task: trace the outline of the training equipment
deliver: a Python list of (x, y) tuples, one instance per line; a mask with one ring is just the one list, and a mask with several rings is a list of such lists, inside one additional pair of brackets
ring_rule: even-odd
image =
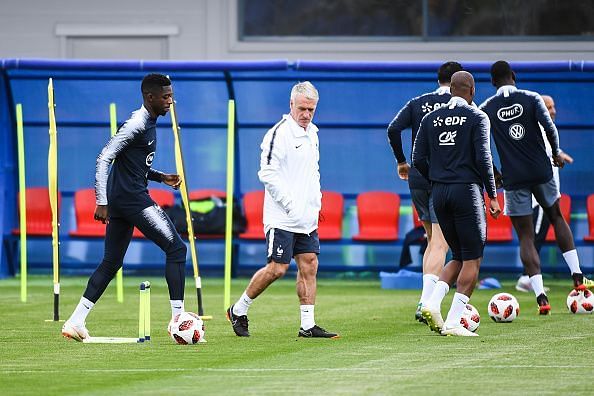
[(234, 177), (235, 165), (234, 167), (235, 147), (235, 100), (228, 100), (228, 107), (227, 136), (227, 169), (226, 192), (227, 205), (226, 210), (225, 254), (224, 269), (224, 294), (223, 309), (226, 309), (230, 304), (231, 280), (232, 252), (232, 215), (233, 197)]
[(488, 313), (491, 319), (496, 322), (512, 322), (519, 314), (519, 304), (516, 298), (512, 295), (508, 293), (498, 293), (491, 298), (488, 305)]
[(470, 304), (466, 304), (465, 310), (464, 311), (460, 322), (463, 327), (468, 330), (472, 332), (476, 331), (480, 325), (480, 315), (478, 311), (474, 306)]
[(577, 290), (573, 289), (568, 295), (567, 300), (567, 306), (570, 312), (576, 314), (592, 314), (594, 311), (594, 293), (587, 289), (581, 290)]
[[(123, 267), (121, 267), (116, 274), (116, 294), (118, 302), (123, 303), (124, 299), (123, 288)], [(110, 134), (112, 138), (117, 132), (117, 111), (115, 103), (110, 103), (109, 109), (110, 115)]]
[(176, 315), (169, 324), (168, 328), (168, 332), (171, 337), (176, 343), (181, 345), (194, 344), (201, 342), (207, 342), (204, 338), (204, 324), (199, 315), (191, 312), (183, 312), (183, 313)]
[(197, 252), (196, 251), (192, 217), (191, 217), (185, 170), (182, 149), (181, 139), (174, 102), (170, 107), (170, 114), (172, 122), (172, 129), (174, 137), (174, 152), (176, 164), (176, 169), (181, 179), (181, 183), (179, 189), (186, 215), (187, 230), (195, 281), (197, 300), (198, 315), (204, 319), (212, 319), (212, 316), (204, 316), (201, 285), (201, 280), (199, 272)]
[(57, 131), (55, 113), (54, 95), (53, 82), (52, 78), (49, 78), (48, 89), (49, 130), (48, 170), (48, 184), (49, 196), (52, 214), (52, 251), (53, 273), (54, 306), (53, 321), (59, 321), (60, 270), (59, 263), (59, 225), (58, 202), (58, 192), (57, 145)]
[(138, 337), (92, 337), (90, 336), (82, 340), (83, 343), (142, 343), (146, 341), (150, 341), (151, 324), (150, 305), (150, 281), (145, 281), (140, 283), (139, 290), (140, 295), (139, 306), (139, 320)]
[(20, 224), (20, 249), (21, 271), (20, 275), (21, 297), (21, 302), (27, 302), (27, 240), (26, 223), (27, 219), (26, 212), (26, 181), (25, 177), (24, 140), (23, 115), (21, 103), (16, 105), (17, 142), (18, 156), (19, 184), (19, 188)]

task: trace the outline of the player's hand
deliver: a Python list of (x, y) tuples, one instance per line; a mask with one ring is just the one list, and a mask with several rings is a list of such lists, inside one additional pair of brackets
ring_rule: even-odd
[(176, 174), (164, 174), (162, 182), (166, 184), (177, 190), (181, 184), (182, 181), (180, 176)]
[(409, 173), (410, 169), (410, 165), (408, 163), (404, 162), (405, 163), (399, 163), (398, 166), (398, 174), (400, 179), (404, 180), (408, 180)]
[(489, 198), (490, 202), (490, 206), (489, 211), (490, 215), (496, 220), (501, 212), (501, 209), (498, 202), (497, 198)]
[(94, 220), (99, 221), (101, 221), (105, 225), (108, 221), (108, 206), (106, 205), (97, 205), (94, 214)]
[(565, 161), (562, 154), (564, 153), (560, 153), (559, 155), (553, 155), (553, 158), (552, 156), (554, 166), (561, 168), (563, 168), (565, 164)]
[(563, 159), (564, 163), (568, 164), (572, 164), (574, 161), (573, 157), (572, 157), (566, 153), (562, 151), (559, 154), (559, 156)]
[(497, 171), (498, 172), (494, 172), (494, 177), (496, 188), (499, 189), (503, 187), (503, 177), (501, 173)]

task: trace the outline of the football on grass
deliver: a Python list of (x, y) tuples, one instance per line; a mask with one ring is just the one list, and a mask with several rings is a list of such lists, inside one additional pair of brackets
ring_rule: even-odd
[(519, 314), (519, 304), (516, 298), (512, 295), (508, 293), (499, 293), (494, 295), (489, 302), (488, 309), (488, 313), (492, 320), (496, 322), (512, 322)]
[(480, 324), (480, 315), (478, 311), (474, 306), (470, 304), (466, 304), (466, 306), (460, 322), (463, 327), (470, 331), (475, 332), (478, 328)]
[(594, 310), (594, 293), (587, 289), (583, 290), (584, 291), (572, 290), (567, 297), (567, 306), (570, 312), (576, 314), (592, 314)]
[(169, 324), (168, 329), (169, 334), (176, 343), (184, 345), (191, 344), (195, 344), (201, 342), (206, 342), (204, 338), (204, 325), (199, 316), (191, 312), (183, 312), (183, 313), (176, 315)]

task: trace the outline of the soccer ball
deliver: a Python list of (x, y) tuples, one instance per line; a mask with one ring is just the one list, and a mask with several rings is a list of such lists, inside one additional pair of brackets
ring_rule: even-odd
[(592, 314), (594, 311), (594, 293), (587, 289), (583, 290), (584, 291), (572, 290), (567, 297), (567, 306), (570, 312), (576, 314)]
[(516, 298), (512, 295), (508, 293), (499, 293), (494, 295), (489, 302), (488, 309), (488, 313), (492, 320), (496, 322), (512, 322), (519, 314), (519, 304)]
[(183, 312), (183, 313), (176, 315), (169, 324), (168, 328), (168, 332), (172, 339), (178, 344), (186, 345), (189, 344), (195, 344), (201, 342), (207, 342), (204, 338), (204, 325), (199, 316), (191, 312)]
[(466, 306), (460, 322), (463, 327), (470, 331), (475, 332), (478, 328), (480, 324), (480, 315), (478, 311), (474, 306), (470, 304), (466, 304)]

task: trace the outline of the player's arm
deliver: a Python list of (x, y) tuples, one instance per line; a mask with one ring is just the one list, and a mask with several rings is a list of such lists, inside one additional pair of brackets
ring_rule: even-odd
[(478, 169), (489, 199), (489, 210), (492, 217), (497, 218), (501, 211), (497, 198), (496, 187), (493, 162), (490, 147), (490, 124), (488, 116), (484, 115), (480, 119), (478, 123), (473, 128), (473, 141), (475, 156), (475, 163)]
[(552, 153), (553, 161), (556, 166), (563, 167), (564, 164), (563, 159), (560, 155), (559, 137), (557, 129), (553, 121), (552, 120), (544, 102), (542, 98), (538, 95), (535, 97), (536, 103), (535, 110), (536, 114), (535, 115), (537, 120), (543, 128), (552, 149)]
[(398, 173), (400, 178), (407, 181), (410, 165), (406, 162), (406, 158), (402, 146), (402, 139), (401, 135), (403, 130), (410, 127), (412, 123), (412, 113), (411, 102), (409, 101), (398, 113), (390, 123), (387, 130), (388, 136), (388, 140), (398, 164)]
[(261, 158), (260, 169), (258, 173), (259, 180), (261, 181), (273, 200), (280, 204), (285, 210), (288, 215), (294, 210), (294, 203), (288, 187), (287, 182), (281, 173), (281, 164), (285, 159), (287, 152), (285, 137), (277, 128), (276, 135), (273, 131), (269, 131), (265, 136), (261, 145)]
[(424, 177), (429, 181), (429, 163), (428, 163), (430, 155), (427, 125), (427, 115), (422, 120), (413, 145), (412, 159), (413, 165), (421, 174)]

